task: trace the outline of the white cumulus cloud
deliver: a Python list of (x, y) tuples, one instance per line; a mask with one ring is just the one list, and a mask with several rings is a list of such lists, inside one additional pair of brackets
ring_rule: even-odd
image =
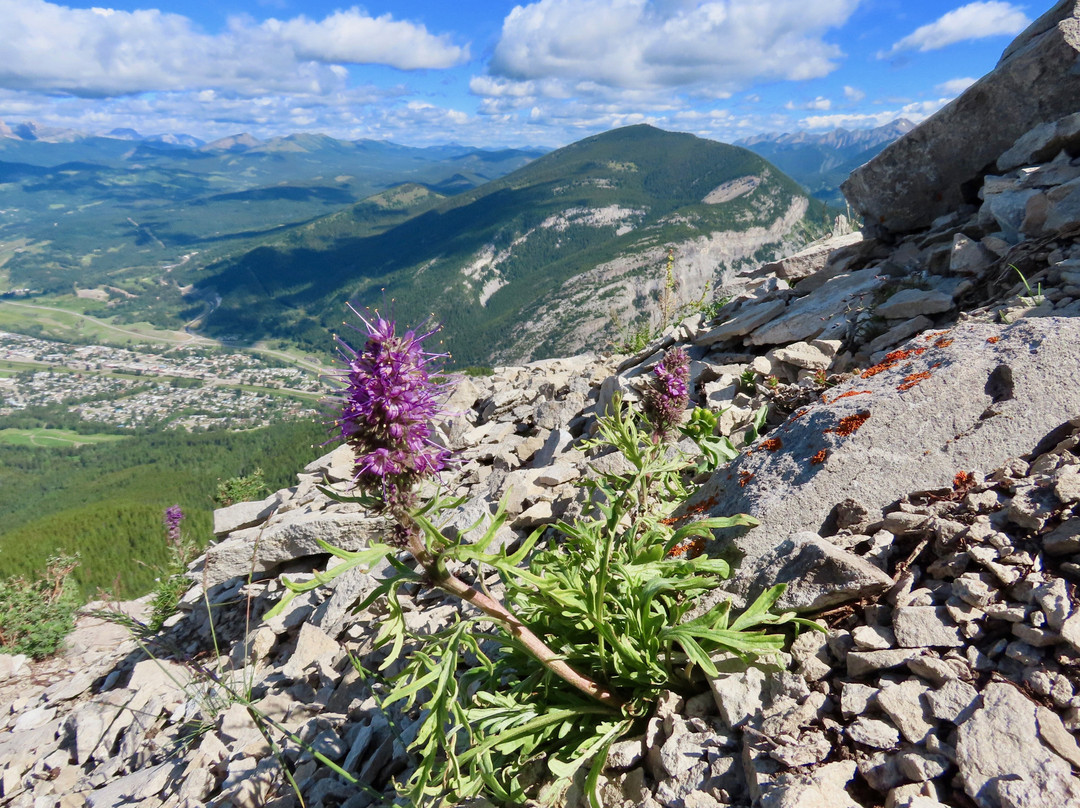
[(837, 128), (860, 129), (878, 127), (897, 119), (906, 119), (914, 123), (920, 123), (947, 104), (950, 98), (941, 98), (932, 100), (908, 103), (899, 107), (877, 110), (871, 113), (840, 113), (825, 115), (809, 116), (800, 120), (798, 124), (801, 128), (809, 130), (828, 130)]
[(1015, 35), (1032, 22), (1021, 9), (1011, 3), (998, 0), (986, 0), (967, 4), (948, 12), (933, 22), (920, 27), (894, 44), (890, 50), (878, 53), (878, 58), (888, 58), (902, 51), (909, 50), (928, 51), (940, 49), (956, 43), (1001, 35)]
[(955, 96), (961, 93), (976, 82), (976, 79), (969, 77), (961, 77), (946, 81), (940, 84), (936, 85), (936, 89), (942, 93), (951, 96)]
[[(660, 93), (676, 90), (718, 97), (746, 88), (759, 81), (812, 79), (834, 71), (843, 55), (839, 47), (825, 39), (826, 32), (845, 24), (860, 0), (716, 0), (696, 3), (691, 0), (539, 0), (513, 9), (506, 18), (489, 66), (489, 76), (504, 82), (557, 82), (574, 94), (583, 87), (613, 96), (628, 91)], [(484, 86), (473, 86), (473, 92), (486, 95)], [(500, 84), (499, 96), (508, 94)]]
[(355, 8), (336, 12), (318, 23), (305, 17), (257, 22), (247, 18), (233, 18), (225, 32), (207, 33), (185, 16), (152, 9), (129, 12), (107, 9), (75, 9), (40, 0), (0, 0), (0, 88), (99, 97), (157, 91), (212, 89), (247, 95), (271, 92), (324, 93), (342, 89), (346, 78), (342, 64), (381, 64), (401, 69), (444, 68), (468, 60), (468, 51), (414, 23), (394, 20), (388, 15), (372, 17)]
[(450, 68), (468, 59), (468, 49), (453, 45), (446, 36), (432, 36), (424, 26), (404, 21), (396, 21), (388, 14), (373, 18), (353, 8), (348, 11), (337, 11), (317, 23), (303, 16), (285, 21), (267, 20), (260, 28), (272, 37), (292, 46), (297, 58), (320, 62), (386, 65), (404, 70), (427, 68)]

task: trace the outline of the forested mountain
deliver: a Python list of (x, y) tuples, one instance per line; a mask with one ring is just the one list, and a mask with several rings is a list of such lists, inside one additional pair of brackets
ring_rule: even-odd
[(656, 313), (658, 289), (666, 284), (664, 266), (669, 250), (674, 254), (671, 286), (683, 301), (723, 284), (725, 274), (793, 250), (829, 227), (829, 212), (773, 166), (745, 149), (640, 125), (590, 137), (542, 157), (500, 179), (442, 200), (428, 190), (414, 187), (359, 204), (346, 211), (291, 231), (288, 236), (240, 257), (209, 266), (196, 285), (201, 293), (221, 300), (204, 325), (208, 333), (244, 341), (272, 337), (294, 340), (313, 350), (325, 347), (327, 330), (339, 330), (345, 300), (364, 306), (387, 306), (401, 319), (414, 323), (433, 313), (445, 326), (444, 339), (458, 362), (465, 364), (526, 359), (604, 345), (624, 323)]

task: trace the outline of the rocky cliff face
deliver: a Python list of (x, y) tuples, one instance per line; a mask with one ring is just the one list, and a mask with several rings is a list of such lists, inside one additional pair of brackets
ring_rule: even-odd
[[(497, 369), (495, 376), (459, 384), (439, 433), (463, 460), (445, 483), (467, 500), (444, 529), (459, 531), (490, 518), (498, 498), (506, 496), (511, 519), (500, 538), (511, 544), (527, 531), (581, 511), (578, 480), (615, 457), (584, 455), (576, 446), (617, 391), (632, 398), (665, 347), (680, 343), (691, 353), (694, 402), (721, 411), (720, 429), (738, 436), (761, 403), (770, 403), (769, 432), (710, 480), (690, 508), (755, 513), (763, 525), (743, 534), (717, 536), (713, 549), (742, 559), (726, 593), (738, 600), (775, 581), (789, 582), (788, 605), (820, 615), (830, 632), (798, 636), (783, 669), (750, 667), (722, 674), (697, 698), (663, 698), (644, 735), (613, 747), (603, 789), (607, 806), (1029, 808), (1080, 804), (1080, 602), (1080, 192), (1080, 131), (1073, 108), (1030, 120), (985, 158), (972, 202), (954, 201), (933, 220), (873, 227), (874, 235), (826, 243), (738, 278), (733, 301), (714, 319), (684, 321), (638, 357), (582, 355)], [(216, 512), (217, 543), (194, 566), (184, 609), (154, 641), (160, 661), (85, 618), (66, 655), (37, 665), (6, 657), (0, 674), (2, 794), (10, 806), (299, 805), (284, 779), (284, 763), (311, 807), (389, 805), (388, 780), (412, 765), (402, 750), (416, 717), (379, 709), (379, 686), (361, 678), (344, 657), (351, 652), (370, 669), (381, 612), (350, 608), (377, 584), (379, 570), (352, 573), (295, 600), (285, 614), (265, 623), (258, 619), (281, 595), (280, 574), (302, 579), (328, 567), (315, 539), (356, 547), (386, 526), (351, 505), (330, 501), (315, 488), (321, 479), (344, 487), (352, 461), (340, 448), (306, 468), (292, 489)], [(412, 628), (428, 631), (460, 606), (421, 590), (406, 604)], [(243, 704), (225, 697), (231, 687), (276, 721), (276, 756)], [(1077, 18), (1071, 2), (1014, 53), (1024, 54)], [(928, 162), (952, 163), (948, 142), (937, 156), (934, 124), (910, 134), (927, 149), (912, 175)], [(355, 787), (281, 732), (287, 730), (366, 785)], [(905, 190), (881, 183), (859, 197), (867, 212)], [(1011, 75), (1006, 64), (980, 82), (986, 92)], [(961, 116), (957, 129), (982, 131)]]

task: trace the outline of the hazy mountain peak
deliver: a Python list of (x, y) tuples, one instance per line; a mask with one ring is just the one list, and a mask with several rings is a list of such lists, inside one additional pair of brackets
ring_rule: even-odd
[(112, 138), (126, 140), (142, 140), (146, 138), (133, 128), (114, 128), (108, 132), (106, 136)]
[(263, 145), (264, 143), (248, 133), (241, 133), (239, 134), (226, 137), (210, 142), (200, 148), (204, 151), (229, 151), (238, 152), (243, 151)]

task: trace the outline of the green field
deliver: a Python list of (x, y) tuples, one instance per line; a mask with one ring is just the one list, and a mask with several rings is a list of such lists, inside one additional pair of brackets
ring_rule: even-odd
[(182, 344), (207, 340), (199, 340), (183, 332), (160, 329), (147, 322), (128, 323), (118, 326), (72, 309), (78, 307), (70, 300), (59, 300), (49, 299), (44, 302), (25, 303), (6, 300), (0, 301), (0, 329), (29, 334), (43, 338), (80, 343), (102, 343), (116, 345), (127, 345), (153, 343), (162, 344)]
[(83, 445), (123, 440), (125, 436), (110, 434), (80, 434), (71, 430), (42, 428), (34, 429), (21, 429), (7, 428), (0, 430), (0, 443), (21, 446), (45, 448), (68, 447), (78, 447)]
[(31, 370), (43, 370), (51, 367), (45, 363), (0, 360), (0, 376), (12, 376), (20, 372)]

